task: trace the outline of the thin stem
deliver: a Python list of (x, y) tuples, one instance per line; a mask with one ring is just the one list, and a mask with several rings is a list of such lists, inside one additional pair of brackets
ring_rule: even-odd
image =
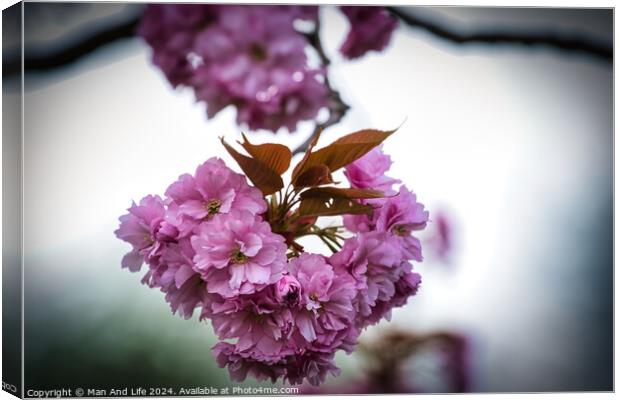
[(324, 49), (321, 42), (319, 33), (320, 29), (320, 23), (317, 18), (315, 29), (310, 33), (305, 35), (309, 43), (316, 51), (321, 61), (322, 66), (327, 70), (324, 77), (326, 87), (328, 90), (328, 102), (327, 106), (329, 114), (328, 119), (322, 123), (317, 123), (311, 135), (301, 144), (292, 151), (293, 155), (305, 152), (317, 133), (327, 128), (340, 122), (350, 108), (350, 106), (344, 102), (339, 92), (332, 87), (328, 76), (327, 69), (331, 62)]
[(320, 236), (321, 236), (322, 232), (322, 229), (315, 225), (312, 225), (309, 230), (303, 233), (297, 235), (296, 238), (313, 235)]
[(294, 200), (294, 201), (287, 205), (287, 206), (284, 211), (285, 213), (289, 211), (293, 206), (299, 203), (300, 203), (301, 199), (302, 198), (298, 198)]
[(291, 184), (290, 182), (287, 186), (286, 191), (284, 203), (288, 203), (289, 199), (289, 197), (295, 193), (295, 188), (291, 186)]
[(330, 242), (326, 240), (326, 238), (320, 235), (318, 237), (322, 240), (327, 247), (334, 253), (337, 253), (338, 251)]
[(335, 236), (335, 232), (333, 232), (333, 228), (320, 228), (316, 225), (313, 225), (310, 231), (298, 236), (298, 237), (310, 235), (316, 235), (333, 250), (336, 249), (337, 252), (342, 246), (342, 245)]
[(323, 66), (328, 67), (331, 62), (329, 58), (325, 52), (320, 39), (320, 19), (317, 18), (314, 30), (310, 33), (305, 35), (310, 45), (314, 47), (320, 59)]
[(283, 220), (286, 216), (286, 214), (290, 207), (289, 206), (288, 201), (289, 203), (289, 198), (292, 193), (294, 193), (294, 188), (292, 192), (290, 191), (291, 187), (290, 182), (289, 184), (286, 188), (284, 197), (280, 203), (278, 208), (279, 210), (279, 216), (280, 220)]
[(342, 244), (334, 237), (328, 234), (323, 236), (329, 240), (333, 243), (339, 248), (342, 248)]

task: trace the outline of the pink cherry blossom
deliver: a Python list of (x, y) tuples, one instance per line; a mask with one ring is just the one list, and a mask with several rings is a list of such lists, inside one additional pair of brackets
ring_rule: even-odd
[[(207, 102), (207, 114), (211, 119), (224, 108), (232, 104), (237, 110), (237, 123), (247, 125), (251, 130), (266, 129), (276, 132), (282, 126), (293, 132), (299, 121), (314, 119), (321, 108), (327, 107), (328, 91), (324, 83), (324, 71), (309, 65), (306, 49), (309, 45), (304, 35), (295, 29), (294, 22), (299, 19), (313, 21), (317, 20), (317, 7), (252, 5), (177, 5), (148, 6), (139, 32), (153, 49), (153, 62), (161, 68), (173, 85), (181, 85), (193, 87), (197, 100)], [(183, 25), (182, 16), (193, 13), (192, 17), (187, 18), (187, 24)]]
[(267, 129), (275, 132), (282, 126), (294, 132), (298, 121), (312, 119), (327, 102), (327, 90), (323, 82), (323, 71), (309, 67), (305, 49), (308, 45), (306, 38), (294, 30), (293, 24), (296, 14), (283, 7), (257, 6), (227, 6), (219, 15), (219, 19), (201, 32), (196, 39), (195, 52), (203, 64), (196, 68), (192, 81), (198, 100), (206, 100), (208, 116), (213, 116), (229, 103), (237, 106), (237, 123), (247, 124), (250, 129)]
[(398, 235), (409, 234), (413, 231), (417, 231), (425, 228), (429, 218), (429, 212), (424, 210), (424, 205), (418, 202), (415, 193), (411, 192), (404, 185), (399, 188), (398, 195), (388, 198), (382, 206), (375, 211), (374, 216), (376, 229), (380, 231), (390, 231)]
[(213, 353), (221, 369), (227, 367), (233, 380), (240, 382), (251, 376), (259, 381), (270, 380), (275, 383), (280, 378), (292, 385), (300, 385), (305, 378), (310, 384), (317, 386), (324, 382), (328, 375), (337, 376), (341, 373), (334, 363), (334, 354), (329, 352), (307, 351), (292, 355), (286, 355), (282, 357), (265, 358), (251, 351), (240, 351), (235, 345), (224, 342), (220, 342), (213, 347)]
[(391, 320), (391, 312), (393, 308), (404, 306), (410, 298), (416, 294), (421, 284), (421, 277), (418, 273), (411, 271), (411, 265), (404, 260), (400, 267), (402, 274), (398, 280), (394, 284), (395, 289), (394, 294), (389, 300), (379, 300), (373, 308), (371, 313), (364, 318), (364, 323), (367, 325), (375, 324), (382, 319)]
[(374, 232), (361, 233), (356, 236), (346, 240), (342, 249), (330, 258), (330, 263), (337, 268), (342, 268), (350, 273), (356, 281), (357, 295), (354, 304), (358, 313), (357, 320), (359, 326), (363, 327), (368, 324), (367, 318), (371, 315), (375, 306), (380, 302), (388, 302), (395, 294), (395, 284), (403, 273), (401, 268), (402, 256), (398, 239), (388, 232), (372, 231)]
[(379, 231), (386, 231), (391, 232), (397, 236), (401, 241), (404, 257), (410, 260), (422, 261), (422, 251), (421, 244), (418, 238), (412, 236), (412, 232), (424, 229), (429, 219), (429, 213), (424, 209), (424, 205), (418, 202), (414, 193), (410, 191), (403, 185), (396, 196), (388, 198), (381, 207), (373, 211), (373, 217), (375, 229)]
[[(356, 235), (346, 239), (339, 250), (330, 257), (302, 251), (301, 247), (289, 248), (281, 231), (294, 237), (297, 230), (281, 230), (282, 225), (300, 223), (291, 220), (298, 210), (291, 210), (272, 228), (273, 207), (266, 213), (267, 204), (260, 191), (249, 185), (245, 177), (230, 170), (220, 159), (212, 158), (198, 167), (194, 175), (184, 174), (167, 189), (165, 201), (157, 196), (147, 196), (129, 208), (114, 234), (131, 245), (131, 251), (123, 257), (122, 266), (137, 272), (145, 262), (148, 268), (141, 282), (164, 293), (173, 313), (189, 319), (198, 310), (201, 320), (209, 319), (220, 342), (212, 349), (218, 364), (228, 369), (233, 380), (243, 380), (250, 376), (260, 380), (282, 381), (297, 385), (305, 381), (318, 386), (330, 375), (337, 375), (339, 371), (334, 362), (335, 355), (340, 349), (350, 354), (355, 348), (360, 334), (367, 327), (391, 316), (393, 308), (403, 306), (419, 290), (421, 278), (409, 260), (421, 260), (421, 245), (412, 233), (425, 227), (429, 216), (424, 207), (403, 184), (397, 193), (391, 189), (396, 180), (385, 176), (391, 161), (378, 150), (370, 153), (359, 163), (346, 171), (353, 187), (381, 188), (392, 193), (386, 198), (363, 200), (374, 207), (370, 215), (345, 216), (345, 226)], [(330, 239), (338, 243), (339, 235)]]
[(226, 342), (219, 342), (212, 349), (215, 358), (220, 368), (227, 368), (233, 381), (242, 382), (249, 376), (253, 377), (259, 381), (270, 380), (274, 383), (280, 378), (284, 376), (286, 371), (284, 364), (277, 361), (267, 361), (253, 357), (251, 353), (239, 351), (234, 345)]
[(199, 224), (217, 214), (226, 214), (236, 210), (249, 212), (253, 214), (259, 214), (265, 211), (267, 206), (260, 190), (249, 185), (244, 175), (239, 174), (227, 167), (221, 159), (213, 157), (197, 167), (195, 175), (185, 174), (180, 176), (178, 180), (169, 186), (165, 193), (170, 203), (168, 207), (167, 220), (179, 229), (183, 237), (198, 228)]
[(220, 339), (238, 339), (234, 347), (239, 351), (243, 352), (252, 351), (258, 358), (271, 359), (279, 357), (286, 353), (289, 342), (290, 335), (293, 329), (293, 321), (289, 310), (279, 306), (269, 287), (260, 292), (229, 299), (222, 298), (218, 301), (211, 301), (203, 310), (202, 318), (210, 318), (216, 333)]
[(114, 233), (120, 239), (132, 245), (132, 250), (124, 256), (121, 265), (133, 272), (139, 271), (143, 263), (151, 261), (160, 255), (161, 243), (156, 239), (164, 221), (165, 211), (163, 200), (158, 196), (149, 195), (140, 200), (138, 205), (134, 203), (128, 210), (130, 212), (120, 217), (120, 226)]
[(158, 288), (166, 294), (166, 300), (170, 303), (173, 313), (178, 312), (183, 318), (190, 318), (194, 310), (201, 302), (206, 288), (199, 275), (194, 272), (192, 268), (193, 250), (187, 239), (177, 240), (178, 230), (164, 220), (165, 216), (165, 206), (163, 200), (157, 196), (147, 196), (141, 200), (139, 205), (134, 204), (129, 209), (129, 213), (120, 218), (121, 223), (119, 229), (115, 232), (118, 237), (132, 244), (134, 249), (123, 258), (122, 265), (135, 272), (139, 270), (142, 264), (146, 262), (149, 269), (141, 281), (153, 288)]
[(286, 374), (284, 379), (293, 385), (300, 385), (305, 378), (311, 385), (318, 386), (326, 380), (328, 375), (337, 376), (340, 374), (340, 369), (335, 366), (333, 352), (308, 351), (293, 357), (289, 357), (286, 364)]
[(275, 285), (275, 289), (276, 297), (278, 301), (290, 307), (296, 307), (299, 305), (301, 298), (301, 285), (297, 279), (291, 275), (286, 274)]
[(155, 65), (160, 68), (170, 82), (175, 87), (182, 84), (187, 84), (193, 74), (193, 69), (190, 61), (187, 56), (191, 52), (196, 35), (205, 21), (215, 19), (217, 12), (217, 8), (196, 4), (186, 4), (182, 5), (170, 4), (150, 4), (146, 7), (137, 33), (148, 43), (152, 50), (152, 60)]
[(340, 49), (341, 52), (346, 58), (353, 59), (361, 57), (369, 51), (381, 51), (389, 44), (392, 34), (398, 24), (396, 19), (390, 15), (388, 11), (383, 7), (371, 6), (341, 6), (340, 8), (350, 22), (350, 30), (345, 40)]
[(287, 247), (282, 236), (273, 233), (269, 224), (258, 218), (248, 211), (214, 215), (209, 221), (202, 224), (196, 235), (192, 237), (191, 242), (196, 254), (194, 258), (194, 270), (202, 275), (207, 284), (209, 292), (219, 294), (225, 297), (232, 297), (242, 294), (250, 294), (261, 289), (269, 284), (275, 283), (281, 278), (286, 265), (286, 253)]
[(387, 196), (394, 193), (392, 186), (400, 182), (399, 180), (384, 175), (389, 169), (392, 163), (390, 156), (383, 153), (381, 145), (370, 151), (362, 157), (345, 167), (345, 175), (353, 188), (370, 189), (378, 190), (384, 192)]
[(401, 242), (404, 259), (422, 261), (422, 250), (420, 240), (411, 233), (425, 228), (429, 218), (429, 213), (424, 209), (424, 205), (418, 202), (415, 194), (402, 185), (399, 190), (397, 195), (382, 199), (372, 199), (364, 201), (375, 207), (370, 216), (364, 215), (348, 215), (343, 218), (345, 227), (353, 232), (368, 232), (373, 231), (390, 232), (398, 237)]
[(305, 253), (290, 260), (289, 267), (290, 274), (296, 277), (301, 287), (301, 296), (300, 309), (295, 312), (295, 322), (300, 333), (306, 341), (317, 346), (327, 346), (335, 349), (341, 342), (336, 339), (343, 337), (338, 333), (343, 333), (353, 320), (355, 315), (352, 302), (356, 295), (355, 282), (349, 274), (345, 273), (337, 274), (322, 255)]
[(195, 253), (188, 238), (182, 238), (175, 242), (165, 243), (159, 263), (150, 264), (150, 269), (141, 281), (153, 288), (158, 288), (165, 293), (165, 299), (171, 305), (171, 310), (186, 319), (190, 318), (196, 308), (202, 305), (206, 294), (206, 284), (199, 275), (193, 269), (193, 258)]
[(195, 309), (201, 306), (206, 293), (206, 286), (201, 278), (199, 274), (191, 274), (187, 268), (182, 268), (176, 272), (174, 283), (166, 287), (162, 287), (161, 290), (166, 293), (165, 299), (170, 305), (172, 312), (177, 313), (185, 319), (191, 318)]

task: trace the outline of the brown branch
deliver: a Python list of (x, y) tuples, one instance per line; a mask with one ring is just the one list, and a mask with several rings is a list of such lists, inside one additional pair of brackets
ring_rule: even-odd
[(613, 51), (612, 47), (577, 37), (567, 38), (563, 38), (547, 34), (541, 34), (494, 32), (464, 34), (448, 28), (444, 28), (439, 24), (432, 23), (420, 18), (397, 7), (385, 7), (389, 12), (406, 24), (411, 27), (421, 29), (438, 37), (449, 41), (459, 45), (474, 44), (495, 45), (522, 45), (526, 46), (545, 45), (561, 50), (566, 51), (580, 52), (604, 59), (609, 62), (613, 62)]
[[(339, 123), (351, 107), (343, 101), (338, 91), (331, 86), (326, 70), (325, 79), (325, 85), (328, 90), (328, 107), (329, 117), (324, 123), (317, 123), (315, 128), (311, 135), (301, 144), (292, 151), (293, 155), (305, 152), (308, 147), (317, 133), (326, 129), (331, 126)], [(320, 24), (317, 19), (315, 27), (312, 33), (305, 35), (312, 47), (317, 51), (323, 67), (327, 68), (331, 63), (322, 46), (319, 34)]]
[[(120, 23), (109, 29), (99, 31), (87, 36), (82, 40), (72, 45), (53, 51), (38, 54), (25, 47), (24, 62), (24, 70), (28, 72), (33, 71), (45, 71), (50, 70), (68, 65), (77, 61), (81, 58), (110, 43), (123, 39), (129, 39), (134, 37), (139, 22), (139, 18), (134, 18), (127, 21)], [(21, 60), (17, 58), (5, 60), (3, 67), (3, 75), (14, 75), (21, 72)]]
[[(579, 52), (601, 58), (609, 62), (613, 62), (613, 50), (611, 46), (593, 42), (580, 37), (564, 38), (538, 33), (531, 34), (525, 33), (520, 34), (495, 32), (465, 34), (442, 26), (406, 12), (398, 7), (386, 7), (392, 14), (410, 27), (424, 30), (441, 39), (460, 45), (474, 44), (493, 45), (505, 45), (509, 44), (530, 46), (537, 45), (546, 45), (560, 50), (567, 51)], [(116, 25), (87, 36), (73, 44), (48, 51), (44, 54), (25, 54), (24, 67), (25, 71), (48, 71), (68, 65), (93, 52), (107, 44), (119, 40), (130, 38), (135, 34), (135, 28), (139, 21), (139, 15), (131, 19), (120, 22)], [(21, 73), (21, 61), (19, 57), (5, 57), (3, 67), (3, 76), (14, 75)], [(329, 60), (320, 45), (317, 33), (306, 35), (311, 45), (316, 49), (324, 65), (329, 65)]]
[(326, 80), (326, 85), (329, 91), (329, 98), (328, 103), (329, 117), (325, 122), (317, 124), (310, 136), (301, 144), (292, 151), (293, 155), (305, 152), (308, 147), (318, 132), (338, 123), (343, 118), (350, 107), (341, 99), (339, 92), (333, 89)]

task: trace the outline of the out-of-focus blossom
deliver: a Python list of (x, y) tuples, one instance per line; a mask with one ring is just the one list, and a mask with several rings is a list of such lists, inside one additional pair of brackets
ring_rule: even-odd
[(423, 334), (410, 331), (387, 330), (382, 332), (375, 340), (365, 343), (363, 367), (352, 378), (322, 387), (305, 385), (301, 387), (301, 394), (370, 394), (443, 392), (448, 393), (461, 393), (469, 391), (471, 376), (469, 354), (470, 338), (458, 332), (438, 331)]
[(439, 211), (433, 213), (429, 234), (425, 241), (425, 245), (430, 251), (432, 255), (439, 261), (445, 263), (450, 263), (454, 248), (454, 220), (444, 211), (439, 210)]
[(142, 36), (152, 49), (152, 62), (159, 67), (173, 86), (187, 85), (194, 72), (189, 55), (192, 51), (196, 35), (206, 22), (216, 20), (218, 7), (208, 7), (198, 4), (186, 4), (182, 5), (166, 4), (151, 4), (146, 7), (137, 33)]
[(389, 44), (392, 34), (398, 25), (397, 21), (384, 7), (368, 6), (341, 6), (340, 8), (350, 22), (350, 30), (345, 40), (340, 49), (341, 52), (346, 58), (353, 59), (361, 57), (369, 51), (381, 51)]
[(308, 351), (294, 357), (290, 357), (286, 365), (286, 373), (285, 378), (291, 385), (300, 385), (305, 377), (311, 385), (317, 386), (326, 380), (328, 375), (337, 376), (340, 374), (340, 369), (335, 366), (334, 361), (334, 352)]
[(241, 351), (234, 345), (224, 342), (220, 342), (214, 346), (213, 353), (221, 369), (227, 367), (232, 379), (240, 382), (251, 376), (259, 381), (270, 380), (274, 383), (280, 378), (292, 385), (300, 385), (305, 378), (310, 384), (316, 386), (325, 381), (328, 375), (339, 376), (340, 370), (335, 365), (333, 359), (335, 354), (327, 352), (308, 351), (297, 354), (284, 356), (280, 358), (276, 357), (268, 359), (258, 356), (251, 351)]
[(242, 294), (250, 294), (261, 289), (267, 285), (277, 282), (282, 276), (286, 266), (286, 247), (283, 237), (272, 232), (269, 224), (255, 217), (252, 213), (246, 211), (217, 215), (202, 225), (197, 233), (191, 240), (193, 248), (196, 252), (194, 270), (202, 275), (207, 284), (208, 292), (217, 293), (225, 297), (232, 297)]
[[(139, 32), (153, 49), (153, 62), (162, 69), (172, 84), (193, 87), (197, 100), (207, 102), (207, 116), (213, 117), (226, 106), (233, 105), (237, 108), (237, 123), (247, 124), (250, 129), (266, 129), (275, 132), (282, 126), (294, 132), (298, 122), (315, 118), (320, 109), (327, 106), (328, 91), (324, 83), (324, 71), (309, 66), (306, 50), (309, 44), (304, 35), (296, 30), (294, 24), (296, 20), (317, 20), (317, 8), (300, 6), (190, 5), (150, 5), (145, 12)], [(185, 14), (192, 14), (185, 25), (181, 22)]]
[(285, 374), (286, 367), (281, 363), (262, 360), (252, 357), (251, 353), (243, 352), (238, 351), (233, 344), (225, 342), (219, 342), (211, 349), (220, 368), (228, 368), (232, 381), (243, 382), (249, 375), (260, 381), (268, 379), (274, 383)]

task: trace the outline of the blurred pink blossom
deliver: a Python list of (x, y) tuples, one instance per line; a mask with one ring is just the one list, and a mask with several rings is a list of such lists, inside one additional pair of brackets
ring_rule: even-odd
[(445, 211), (440, 210), (433, 213), (431, 225), (429, 234), (425, 241), (425, 244), (433, 256), (439, 261), (445, 263), (450, 263), (454, 250), (454, 238), (455, 234), (454, 219), (450, 214)]
[(369, 51), (381, 51), (389, 44), (392, 34), (398, 25), (397, 21), (384, 7), (370, 6), (341, 6), (340, 8), (350, 22), (350, 30), (344, 42), (339, 49), (346, 58), (353, 59), (361, 57)]
[(179, 85), (193, 87), (197, 100), (207, 102), (207, 115), (211, 118), (224, 108), (232, 104), (237, 110), (237, 123), (247, 125), (251, 130), (266, 129), (275, 132), (282, 126), (294, 132), (299, 121), (314, 119), (320, 109), (327, 106), (328, 91), (324, 83), (324, 70), (310, 67), (306, 53), (308, 44), (306, 37), (295, 29), (294, 24), (296, 20), (316, 21), (318, 8), (314, 6), (185, 5), (181, 4), (167, 5), (147, 5), (139, 30), (140, 34), (152, 48), (152, 61), (160, 67), (173, 86)]

